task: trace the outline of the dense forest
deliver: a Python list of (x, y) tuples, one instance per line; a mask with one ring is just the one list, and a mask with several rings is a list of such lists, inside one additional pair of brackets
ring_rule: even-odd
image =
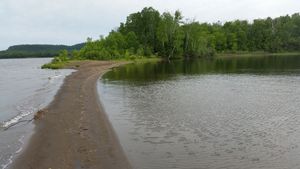
[(17, 45), (9, 47), (8, 49), (4, 51), (0, 51), (0, 58), (20, 58), (39, 57), (53, 57), (58, 55), (61, 50), (73, 51), (74, 50), (79, 50), (86, 44), (84, 43), (80, 43), (82, 44), (77, 44), (72, 46), (60, 45)]
[(252, 22), (241, 20), (232, 21), (224, 23), (201, 23), (192, 20), (188, 21), (184, 21), (183, 17), (180, 11), (176, 11), (175, 13), (165, 12), (161, 14), (156, 10), (151, 7), (147, 7), (140, 12), (134, 13), (129, 15), (125, 23), (121, 23), (117, 29), (111, 31), (107, 37), (100, 37), (100, 39), (94, 40), (88, 38), (86, 45), (72, 57), (90, 59), (106, 59), (133, 58), (141, 56), (158, 56), (169, 59), (176, 58), (188, 58), (211, 57), (216, 53), (252, 52), (257, 51), (276, 53), (277, 52), (291, 52), (300, 51), (300, 17), (299, 13), (283, 16), (276, 18), (257, 19)]

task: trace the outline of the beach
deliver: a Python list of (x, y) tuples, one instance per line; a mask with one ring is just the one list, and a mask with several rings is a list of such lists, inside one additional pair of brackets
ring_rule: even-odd
[(80, 62), (73, 62), (66, 67), (78, 70), (65, 78), (64, 83), (49, 106), (39, 112), (35, 117), (35, 131), (28, 144), (19, 157), (13, 163), (12, 168), (33, 169), (45, 168), (60, 169), (86, 168), (93, 169), (126, 169), (131, 167), (126, 157), (115, 133), (102, 106), (97, 93), (96, 83), (101, 75), (111, 68), (127, 63), (124, 62), (99, 61), (84, 61)]

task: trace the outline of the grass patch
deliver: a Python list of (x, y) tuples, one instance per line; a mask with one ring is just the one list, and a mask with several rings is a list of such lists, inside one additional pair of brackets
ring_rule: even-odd
[[(135, 57), (133, 58), (126, 58), (110, 60), (104, 60), (102, 61), (107, 61), (124, 62), (129, 62), (141, 64), (140, 63), (154, 62), (158, 62), (163, 60), (162, 58), (156, 57)], [(74, 59), (75, 60), (58, 61), (57, 59), (53, 59), (50, 63), (45, 64), (40, 67), (43, 69), (61, 69), (65, 67), (70, 63), (80, 61), (93, 61), (91, 60), (85, 59), (81, 60), (83, 59), (78, 60)], [(77, 64), (74, 66), (77, 68), (81, 65)]]
[(67, 61), (63, 62), (53, 62), (52, 60), (52, 62), (45, 64), (40, 67), (43, 69), (62, 69), (68, 62)]

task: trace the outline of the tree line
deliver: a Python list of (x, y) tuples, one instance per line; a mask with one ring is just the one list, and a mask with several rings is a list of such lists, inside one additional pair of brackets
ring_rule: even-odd
[(71, 51), (75, 50), (79, 50), (86, 44), (82, 43), (79, 43), (81, 44), (71, 45), (73, 46), (61, 45), (20, 45), (10, 46), (7, 50), (3, 51), (0, 51), (0, 58), (21, 58), (48, 57), (53, 57), (59, 55), (60, 51), (64, 50)]
[(77, 58), (105, 60), (110, 59), (129, 58), (159, 56), (167, 59), (178, 58), (188, 58), (211, 57), (218, 53), (251, 52), (255, 51), (272, 52), (291, 52), (300, 51), (300, 17), (299, 13), (283, 16), (276, 18), (257, 19), (252, 22), (244, 20), (237, 20), (224, 23), (200, 23), (196, 21), (184, 21), (180, 10), (174, 13), (166, 12), (160, 14), (160, 12), (151, 7), (147, 7), (139, 12), (130, 14), (127, 18), (125, 22), (120, 24), (118, 28), (111, 31), (107, 37), (102, 36), (96, 40), (88, 39), (85, 46), (81, 50), (73, 52), (72, 57)]

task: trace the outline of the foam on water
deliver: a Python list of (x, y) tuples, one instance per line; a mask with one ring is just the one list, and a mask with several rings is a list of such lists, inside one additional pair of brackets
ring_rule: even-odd
[(23, 147), (22, 147), (24, 144), (24, 137), (26, 136), (20, 136), (22, 137), (18, 139), (20, 140), (18, 140), (20, 144), (20, 148), (12, 155), (8, 158), (7, 163), (1, 165), (2, 169), (6, 169), (10, 164), (12, 164), (14, 156), (20, 153), (23, 149)]
[(20, 114), (16, 116), (11, 119), (8, 120), (4, 122), (3, 121), (1, 127), (6, 129), (7, 128), (8, 128), (13, 125), (17, 123), (22, 119), (27, 116), (35, 112), (35, 111), (31, 111), (26, 112), (23, 112)]
[(26, 120), (22, 120), (26, 117), (33, 114), (34, 113), (46, 106), (46, 104), (41, 102), (38, 104), (36, 103), (40, 102), (37, 100), (40, 99), (42, 97), (44, 97), (45, 93), (47, 93), (51, 92), (52, 89), (53, 91), (53, 83), (57, 83), (60, 79), (58, 78), (63, 78), (63, 75), (58, 73), (61, 73), (57, 71), (56, 71), (54, 75), (47, 77), (48, 81), (44, 83), (41, 87), (41, 88), (35, 90), (33, 95), (27, 98), (21, 105), (17, 105), (16, 108), (18, 110), (19, 114), (3, 122), (0, 122), (0, 128), (2, 128), (6, 129), (20, 122), (27, 122), (31, 120), (33, 118)]
[(6, 169), (11, 163), (12, 165), (13, 160), (12, 162), (13, 156), (12, 154), (7, 161), (9, 161), (5, 164), (3, 164), (1, 165), (2, 169)]

